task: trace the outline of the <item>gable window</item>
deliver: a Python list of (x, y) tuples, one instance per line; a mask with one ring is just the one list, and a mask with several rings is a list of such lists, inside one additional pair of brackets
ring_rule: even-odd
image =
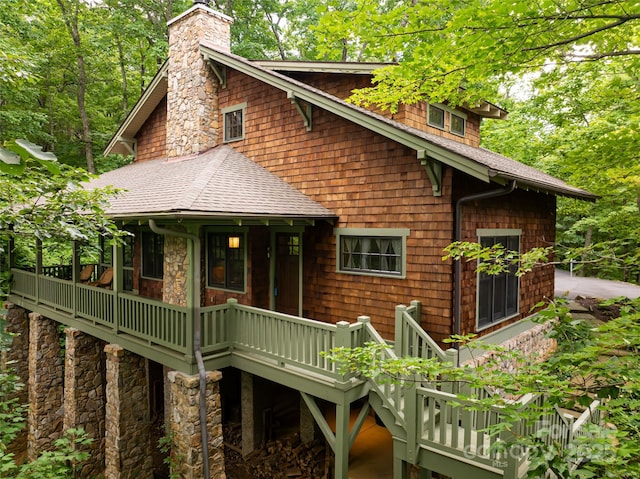
[(164, 238), (163, 236), (150, 231), (144, 231), (141, 238), (142, 246), (142, 275), (147, 278), (159, 279), (163, 278), (164, 244)]
[(428, 105), (428, 116), (427, 121), (430, 126), (433, 126), (441, 129), (445, 129), (445, 110), (433, 105)]
[(222, 109), (223, 120), (224, 142), (229, 142), (244, 139), (244, 122), (246, 103), (241, 104), (228, 107)]
[(237, 291), (244, 291), (245, 287), (245, 239), (243, 233), (213, 232), (207, 233), (207, 286)]
[(356, 229), (340, 228), (335, 230), (337, 235), (337, 245), (338, 271), (345, 273), (385, 276), (404, 277), (406, 260), (406, 238), (410, 231), (406, 229)]
[(465, 118), (457, 114), (451, 113), (450, 116), (450, 132), (460, 136), (465, 136), (466, 121)]
[[(477, 314), (478, 330), (518, 315), (519, 310), (519, 278), (515, 275), (517, 266), (512, 266), (510, 271), (495, 275), (489, 275), (485, 273), (478, 273), (477, 302)], [(505, 249), (519, 252), (521, 230), (478, 230), (479, 243), (484, 247), (490, 247), (497, 244), (502, 245)]]

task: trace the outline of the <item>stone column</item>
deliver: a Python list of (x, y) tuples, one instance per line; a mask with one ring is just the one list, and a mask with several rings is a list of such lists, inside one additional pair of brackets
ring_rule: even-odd
[(65, 375), (64, 402), (64, 430), (72, 428), (82, 428), (93, 441), (87, 450), (90, 454), (88, 460), (84, 463), (80, 472), (81, 477), (95, 477), (104, 472), (105, 401), (103, 361), (102, 360), (103, 342), (74, 328), (66, 328)]
[(63, 421), (63, 388), (64, 374), (58, 330), (58, 323), (37, 313), (30, 313), (29, 344), (29, 380), (28, 445), (27, 450), (29, 460), (35, 460), (41, 452), (52, 448), (53, 442), (61, 437)]
[(153, 477), (152, 453), (150, 434), (150, 420), (146, 360), (142, 357), (128, 351), (115, 344), (109, 344), (105, 347), (106, 359), (106, 412), (105, 435), (105, 477), (112, 479), (126, 478), (149, 479)]
[[(5, 328), (6, 332), (13, 335), (10, 347), (2, 352), (2, 369), (10, 368), (18, 377), (18, 379), (25, 386), (10, 397), (16, 398), (19, 404), (27, 405), (29, 399), (28, 394), (29, 366), (29, 326), (27, 310), (14, 304), (6, 301), (3, 306), (6, 310), (5, 317)], [(14, 453), (21, 453), (27, 449), (27, 432), (26, 429), (19, 432), (15, 439), (9, 446), (8, 451)]]
[[(203, 475), (203, 453), (201, 444), (199, 376), (188, 376), (178, 371), (172, 371), (167, 374), (170, 385), (170, 409), (167, 413), (172, 439), (172, 462), (178, 470), (171, 470), (172, 474), (176, 472), (181, 479), (201, 479)], [(225, 479), (222, 425), (222, 418), (219, 391), (219, 382), (222, 377), (220, 371), (207, 372), (206, 391), (207, 422), (210, 476), (213, 479)]]

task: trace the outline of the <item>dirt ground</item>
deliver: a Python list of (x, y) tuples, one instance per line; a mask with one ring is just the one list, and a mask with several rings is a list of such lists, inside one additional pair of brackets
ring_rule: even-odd
[(602, 300), (595, 298), (576, 297), (575, 301), (585, 308), (597, 319), (605, 322), (620, 316), (620, 307), (616, 305), (607, 306), (603, 306), (600, 304)]

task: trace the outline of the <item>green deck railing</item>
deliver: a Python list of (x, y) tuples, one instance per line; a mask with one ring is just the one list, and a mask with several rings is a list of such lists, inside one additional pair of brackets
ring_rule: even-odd
[[(461, 399), (449, 386), (436, 386), (416, 378), (404, 384), (373, 377), (369, 382), (371, 404), (390, 430), (406, 441), (406, 461), (417, 464), (422, 450), (436, 451), (448, 457), (453, 457), (484, 470), (500, 470), (503, 478), (520, 478), (526, 468), (527, 455), (510, 454), (492, 446), (509, 441), (508, 437), (488, 434), (487, 430), (505, 418), (499, 408), (482, 411), (472, 408), (474, 401)], [(371, 341), (387, 344), (364, 315), (355, 323), (342, 322), (330, 324), (238, 304), (234, 299), (224, 304), (200, 308), (202, 354), (206, 358), (235, 354), (257, 359), (262, 363), (281, 369), (291, 368), (326, 381), (344, 382), (346, 378), (338, 373), (335, 365), (320, 354), (335, 347), (357, 347)], [(110, 331), (115, 341), (122, 335), (192, 358), (193, 354), (193, 310), (126, 293), (121, 293), (13, 268), (11, 296), (24, 298), (36, 306), (41, 304), (63, 316)], [(457, 350), (444, 351), (420, 326), (420, 304), (414, 301), (410, 306), (397, 306), (396, 311), (396, 340), (393, 346), (383, 350), (388, 357), (416, 356), (456, 362)], [(515, 424), (513, 430), (529, 434), (537, 432), (535, 428), (551, 427), (562, 440), (565, 447), (578, 436), (586, 435), (585, 424), (600, 421), (598, 403), (594, 402), (584, 414), (574, 417), (554, 407), (539, 424)], [(545, 400), (544, 396), (527, 395), (519, 400), (519, 407), (541, 407)], [(475, 392), (478, 398), (491, 393), (483, 390)]]
[[(238, 304), (234, 299), (224, 304), (200, 308), (202, 354), (205, 358), (228, 352), (232, 348), (238, 352), (255, 355), (276, 365), (294, 367), (310, 372), (330, 380), (345, 380), (337, 371), (336, 366), (319, 353), (337, 346), (354, 347), (363, 344), (362, 324), (343, 322), (332, 324), (306, 319)], [(111, 290), (60, 279), (48, 274), (38, 274), (13, 268), (11, 294), (23, 297), (36, 304), (40, 304), (82, 322), (107, 328), (117, 342), (118, 336), (125, 335), (150, 345), (157, 345), (179, 354), (187, 356), (193, 356), (192, 319), (188, 308), (138, 296), (127, 292), (117, 293)]]

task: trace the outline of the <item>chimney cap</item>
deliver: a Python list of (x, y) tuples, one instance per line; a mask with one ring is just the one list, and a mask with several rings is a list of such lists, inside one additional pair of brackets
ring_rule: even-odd
[(209, 0), (194, 0), (194, 5), (201, 4), (208, 6), (209, 4)]

